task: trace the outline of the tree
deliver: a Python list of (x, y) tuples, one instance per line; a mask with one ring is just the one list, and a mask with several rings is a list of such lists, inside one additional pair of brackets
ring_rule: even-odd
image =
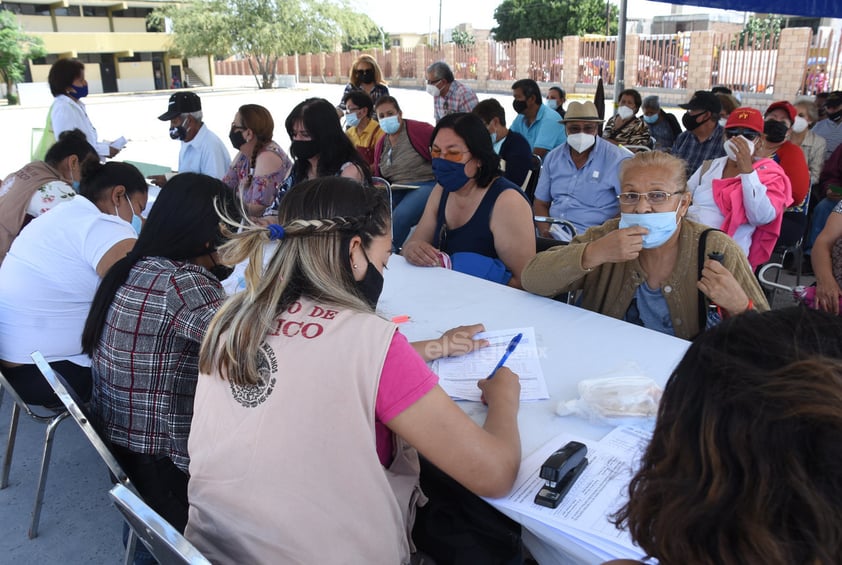
[(6, 86), (7, 92), (6, 96), (9, 104), (17, 104), (17, 97), (13, 92), (14, 86), (23, 80), (27, 62), (30, 59), (46, 56), (46, 51), (40, 38), (26, 35), (19, 25), (15, 16), (11, 11), (0, 9), (0, 74)]
[(475, 36), (463, 30), (457, 29), (453, 31), (451, 36), (452, 42), (461, 47), (463, 47), (475, 45), (476, 41)]
[(390, 45), (390, 36), (367, 15), (354, 11), (345, 4), (336, 9), (335, 18), (343, 33), (341, 45), (343, 51), (372, 49)]
[(777, 44), (777, 40), (780, 34), (783, 20), (780, 15), (770, 14), (762, 17), (751, 16), (740, 33), (737, 45), (733, 48), (746, 47), (750, 47), (756, 49), (771, 49)]
[(339, 45), (344, 32), (339, 21), (344, 10), (350, 11), (345, 2), (338, 4), (313, 0), (199, 0), (190, 3), (163, 7), (150, 15), (151, 25), (160, 25), (161, 21), (168, 18), (172, 21), (173, 37), (172, 51), (183, 56), (200, 56), (210, 54), (219, 56), (242, 55), (247, 59), (259, 88), (271, 88), (275, 80), (277, 60), (282, 56), (299, 52), (318, 52), (332, 49)]
[[(495, 10), (494, 17), (498, 25), (491, 31), (497, 41), (512, 41), (519, 38), (546, 39), (558, 39), (571, 35), (582, 35), (588, 33), (606, 33), (606, 3), (602, 0), (504, 0)], [(616, 35), (618, 23), (618, 7), (610, 4), (609, 32)]]

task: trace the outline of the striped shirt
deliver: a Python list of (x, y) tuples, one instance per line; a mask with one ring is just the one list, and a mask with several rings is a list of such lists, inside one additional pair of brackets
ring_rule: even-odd
[(456, 80), (454, 80), (450, 85), (448, 92), (444, 95), (434, 97), (434, 111), (435, 123), (447, 114), (462, 112), (470, 113), (478, 103), (478, 98), (471, 88)]
[(99, 343), (93, 355), (94, 388), (92, 406), (102, 432), (108, 440), (137, 453), (166, 456), (187, 473), (188, 467), (187, 443), (193, 412), (193, 401), (198, 373), (198, 356), (200, 344), (212, 318), (224, 299), (224, 292), (218, 280), (202, 267), (159, 257), (143, 258), (133, 267), (126, 282), (119, 288), (110, 307)]
[(842, 122), (838, 123), (834, 122), (829, 119), (824, 119), (815, 124), (811, 131), (815, 134), (826, 140), (825, 161), (827, 161), (834, 151), (842, 142)]
[(724, 130), (721, 126), (717, 125), (710, 136), (701, 143), (692, 131), (686, 131), (680, 134), (673, 145), (672, 150), (673, 155), (682, 159), (687, 163), (687, 174), (689, 178), (701, 165), (704, 161), (714, 159), (725, 156), (724, 143)]

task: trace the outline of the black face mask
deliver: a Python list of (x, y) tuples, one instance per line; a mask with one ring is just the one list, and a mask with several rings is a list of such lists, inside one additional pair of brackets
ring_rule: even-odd
[(355, 281), (358, 292), (363, 296), (366, 302), (370, 305), (372, 309), (375, 309), (383, 288), (384, 280), (382, 275), (369, 260), (365, 275), (361, 281)]
[(217, 263), (212, 254), (217, 250), (212, 250), (208, 255), (213, 263), (213, 266), (208, 269), (214, 277), (215, 277), (221, 282), (228, 278), (233, 272), (234, 268), (229, 266)]
[(229, 133), (229, 139), (235, 149), (239, 150), (241, 146), (245, 144), (246, 142), (243, 135), (241, 130), (232, 128)]
[(295, 159), (309, 159), (319, 153), (318, 143), (314, 140), (293, 140), (291, 144), (291, 153)]
[(687, 131), (692, 131), (699, 127), (704, 121), (699, 121), (699, 117), (704, 115), (704, 113), (696, 115), (691, 115), (689, 111), (682, 116), (682, 123)]
[(789, 128), (788, 128), (786, 124), (782, 122), (774, 120), (768, 120), (764, 122), (764, 134), (767, 141), (771, 143), (778, 143), (784, 141)]
[(834, 122), (839, 122), (842, 117), (842, 109), (839, 110), (831, 113), (827, 113), (827, 118)]
[(514, 100), (513, 103), (513, 107), (515, 111), (519, 114), (523, 114), (525, 111), (527, 107), (527, 102), (524, 100)]
[(367, 84), (372, 84), (375, 80), (375, 74), (372, 69), (362, 71), (360, 70), (356, 71), (356, 76), (362, 83)]
[(181, 140), (183, 141), (186, 137), (188, 132), (184, 125), (187, 122), (182, 122), (182, 124), (171, 128), (170, 127), (169, 134), (172, 140)]

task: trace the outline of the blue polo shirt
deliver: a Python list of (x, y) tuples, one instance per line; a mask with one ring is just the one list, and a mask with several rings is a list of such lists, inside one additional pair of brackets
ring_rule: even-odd
[(618, 175), (620, 162), (631, 157), (632, 153), (616, 146), (596, 135), (596, 142), (585, 164), (581, 169), (577, 169), (570, 154), (569, 146), (565, 143), (550, 152), (545, 157), (535, 193), (535, 199), (550, 203), (550, 216), (570, 221), (580, 235), (589, 227), (600, 225), (609, 219), (617, 216), (620, 210), (617, 196), (621, 191)]
[(566, 131), (563, 124), (559, 123), (559, 114), (555, 111), (542, 104), (539, 108), (536, 118), (532, 124), (527, 127), (524, 115), (519, 114), (511, 125), (510, 130), (520, 134), (527, 139), (533, 152), (539, 148), (549, 151), (563, 144), (566, 140)]

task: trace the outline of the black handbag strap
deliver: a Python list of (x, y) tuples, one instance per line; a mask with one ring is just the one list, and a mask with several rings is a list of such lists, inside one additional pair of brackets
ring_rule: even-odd
[[(706, 242), (708, 234), (713, 231), (722, 231), (715, 228), (707, 228), (699, 235), (698, 252), (697, 256), (698, 262), (697, 281), (701, 279), (706, 255)], [(706, 325), (707, 315), (707, 308), (708, 298), (700, 289), (698, 292), (698, 321), (701, 329), (700, 334), (704, 331)]]

